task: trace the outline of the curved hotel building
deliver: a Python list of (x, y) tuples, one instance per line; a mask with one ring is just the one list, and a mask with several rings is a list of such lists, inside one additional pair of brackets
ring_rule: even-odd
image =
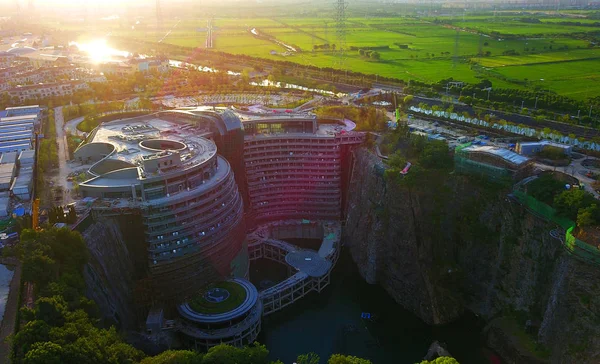
[[(168, 306), (180, 316), (179, 324), (169, 326), (192, 338), (196, 347), (207, 347), (223, 342), (238, 344), (252, 342), (260, 330), (260, 314), (263, 306), (254, 286), (247, 281), (249, 261), (246, 234), (261, 224), (277, 221), (337, 221), (341, 219), (345, 182), (349, 174), (349, 151), (363, 141), (364, 134), (351, 131), (355, 125), (349, 120), (319, 120), (316, 116), (307, 114), (263, 115), (225, 109), (200, 107), (178, 109), (130, 119), (104, 123), (87, 136), (88, 142), (75, 150), (74, 159), (87, 166), (89, 179), (79, 185), (82, 196), (93, 202), (91, 210), (94, 217), (129, 214), (138, 216), (139, 225), (130, 228), (143, 230), (144, 274), (151, 291), (151, 300), (147, 300), (142, 308), (147, 311), (158, 306)], [(221, 314), (218, 320), (191, 310), (186, 301), (209, 283), (232, 278), (248, 291), (244, 308)], [(160, 317), (153, 309), (150, 316)], [(228, 324), (240, 330), (228, 329)]]
[(355, 125), (349, 121), (330, 120), (326, 123), (319, 123), (316, 116), (298, 115), (289, 116), (243, 116), (245, 133), (244, 142), (244, 158), (252, 216), (255, 222), (292, 218), (301, 219), (305, 218), (329, 220), (339, 220), (341, 216), (342, 190), (342, 168), (349, 146), (362, 143), (363, 133), (349, 132)]
[(94, 132), (92, 141), (78, 148), (74, 154), (75, 159), (91, 165), (87, 173), (93, 177), (79, 185), (82, 196), (98, 198), (93, 210), (108, 213), (141, 213), (147, 256), (147, 265), (152, 288), (153, 300), (166, 301), (179, 299), (196, 291), (206, 283), (231, 273), (236, 256), (240, 255), (241, 275), (245, 275), (247, 270), (246, 252), (242, 249), (246, 230), (243, 218), (243, 204), (231, 166), (225, 158), (217, 154), (217, 144), (201, 135), (209, 136), (206, 132), (189, 125), (176, 128), (174, 124), (155, 115), (105, 124)]

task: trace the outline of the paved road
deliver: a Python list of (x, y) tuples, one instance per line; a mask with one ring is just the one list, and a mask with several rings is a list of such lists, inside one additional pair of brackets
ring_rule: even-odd
[(77, 129), (77, 125), (83, 121), (84, 117), (80, 117), (73, 119), (65, 123), (64, 124), (64, 128), (65, 132), (75, 135), (83, 136), (84, 133), (80, 131)]
[(70, 192), (73, 183), (67, 181), (67, 178), (72, 171), (67, 161), (69, 160), (68, 147), (63, 116), (62, 107), (58, 107), (54, 109), (55, 113), (55, 122), (57, 139), (58, 149), (58, 157), (59, 167), (58, 174), (52, 178), (55, 186), (62, 186), (63, 191), (61, 204), (65, 205), (73, 201)]

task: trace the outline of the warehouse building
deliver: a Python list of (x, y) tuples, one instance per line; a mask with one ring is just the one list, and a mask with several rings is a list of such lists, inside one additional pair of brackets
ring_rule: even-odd
[(526, 156), (531, 156), (536, 154), (542, 151), (546, 148), (555, 148), (559, 149), (563, 151), (566, 156), (571, 155), (573, 147), (569, 145), (557, 143), (549, 141), (543, 140), (545, 141), (533, 142), (521, 142), (517, 143), (516, 150), (517, 153)]

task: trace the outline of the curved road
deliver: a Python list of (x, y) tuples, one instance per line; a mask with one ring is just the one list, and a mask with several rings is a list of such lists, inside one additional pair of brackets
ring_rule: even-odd
[(77, 129), (77, 125), (83, 121), (84, 117), (79, 117), (74, 119), (73, 119), (65, 123), (64, 124), (64, 131), (73, 135), (83, 136), (84, 133), (80, 131)]

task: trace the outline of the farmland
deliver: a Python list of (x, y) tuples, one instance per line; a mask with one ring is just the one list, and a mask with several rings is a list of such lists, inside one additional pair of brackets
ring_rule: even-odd
[[(585, 18), (586, 12), (578, 12), (576, 18), (561, 15), (501, 13), (497, 14), (457, 14), (450, 16), (349, 17), (346, 22), (345, 44), (340, 45), (336, 33), (335, 22), (331, 17), (295, 16), (251, 17), (237, 18), (225, 16), (212, 18), (215, 40), (213, 49), (232, 54), (241, 54), (272, 60), (282, 60), (324, 68), (330, 67), (386, 77), (434, 83), (447, 78), (473, 83), (488, 78), (496, 88), (527, 89), (534, 86), (581, 100), (600, 95), (597, 72), (600, 67), (600, 20)], [(109, 26), (111, 35), (135, 39), (152, 40), (191, 48), (204, 47), (208, 16), (194, 16), (165, 19), (162, 33), (150, 24), (138, 27)], [(280, 44), (274, 43), (273, 39), (293, 47), (299, 52), (290, 52)], [(378, 53), (376, 58), (360, 53), (361, 49)], [(258, 37), (250, 33), (251, 28), (266, 36)], [(345, 49), (340, 58), (339, 46)], [(60, 27), (71, 30), (72, 26)]]

